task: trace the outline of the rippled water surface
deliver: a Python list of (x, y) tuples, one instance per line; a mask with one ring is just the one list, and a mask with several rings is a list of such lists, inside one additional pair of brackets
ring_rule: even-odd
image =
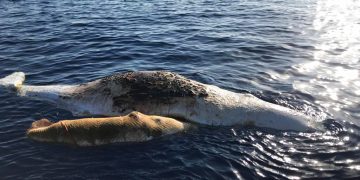
[(70, 113), (45, 102), (22, 98), (0, 89), (0, 179), (90, 179), (207, 178), (253, 179), (264, 178), (310, 178), (360, 178), (360, 172), (360, 72), (360, 2), (355, 0), (336, 1), (332, 0), (281, 0), (255, 1), (245, 0), (197, 1), (183, 0), (177, 1), (167, 0), (140, 1), (102, 0), (53, 1), (47, 0), (22, 0), (16, 1), (0, 0), (0, 78), (16, 71), (23, 71), (27, 74), (26, 84), (72, 84), (85, 82), (118, 72), (141, 70), (167, 70), (179, 73), (189, 78), (238, 92), (247, 91), (265, 100), (295, 109), (312, 116), (324, 126), (324, 130), (311, 133), (287, 132), (241, 127), (201, 127), (197, 130), (158, 139), (144, 143), (117, 144), (90, 148), (77, 148), (60, 145), (36, 143), (25, 138), (25, 131), (34, 120), (45, 117), (54, 121), (74, 118)]

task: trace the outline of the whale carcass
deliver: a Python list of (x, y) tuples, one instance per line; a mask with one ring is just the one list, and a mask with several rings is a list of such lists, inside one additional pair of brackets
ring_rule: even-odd
[(314, 120), (300, 112), (284, 107), (264, 101), (250, 94), (244, 93), (237, 93), (226, 90), (213, 85), (204, 84), (184, 77), (175, 73), (160, 71), (141, 71), (137, 72), (131, 72), (114, 74), (91, 82), (75, 85), (54, 85), (38, 86), (26, 85), (22, 83), (25, 79), (25, 73), (17, 72), (0, 80), (0, 86), (17, 91), (20, 96), (32, 97), (53, 102), (61, 108), (71, 111), (75, 115), (99, 115), (112, 116), (125, 115), (133, 111), (138, 111), (144, 113), (177, 118), (200, 124), (216, 126), (247, 125), (284, 130), (306, 131), (314, 128), (313, 124)]

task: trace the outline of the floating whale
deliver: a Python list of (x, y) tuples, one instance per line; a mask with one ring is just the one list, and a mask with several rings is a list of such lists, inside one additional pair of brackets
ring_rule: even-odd
[(284, 107), (264, 101), (250, 94), (237, 93), (222, 89), (216, 86), (204, 84), (196, 81), (191, 80), (172, 72), (154, 71), (140, 71), (115, 74), (87, 83), (76, 85), (57, 85), (35, 86), (22, 84), (25, 79), (25, 74), (21, 72), (14, 73), (0, 80), (0, 86), (10, 89), (16, 90), (20, 96), (32, 97), (56, 103), (59, 107), (70, 111), (75, 115), (99, 115), (112, 116), (125, 115), (133, 111), (137, 111), (147, 114), (152, 114), (186, 120), (190, 122), (207, 125), (218, 126), (247, 125), (283, 130), (306, 131), (314, 128), (314, 120), (300, 112)]
[(69, 144), (77, 146), (91, 146), (122, 142), (141, 142), (150, 140), (157, 137), (173, 134), (190, 128), (190, 124), (184, 123), (171, 118), (159, 116), (154, 116), (146, 115), (135, 111), (125, 116), (102, 118), (86, 118), (74, 120), (65, 120), (53, 123), (46, 119), (43, 119), (33, 122), (31, 128), (28, 129), (27, 134), (28, 137), (36, 141)]

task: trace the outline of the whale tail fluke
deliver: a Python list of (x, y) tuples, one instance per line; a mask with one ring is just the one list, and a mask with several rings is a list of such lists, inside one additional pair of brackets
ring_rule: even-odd
[(25, 74), (22, 72), (15, 72), (1, 79), (0, 80), (0, 87), (4, 87), (4, 88), (12, 90), (16, 90), (20, 88), (25, 80)]

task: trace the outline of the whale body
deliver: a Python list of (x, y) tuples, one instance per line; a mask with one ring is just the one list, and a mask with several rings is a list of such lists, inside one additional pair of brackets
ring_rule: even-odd
[(94, 146), (112, 143), (129, 142), (141, 142), (150, 140), (158, 137), (172, 134), (189, 129), (190, 125), (171, 118), (159, 116), (147, 115), (135, 111), (125, 116), (101, 118), (86, 118), (74, 120), (64, 120), (54, 123), (53, 123), (46, 119), (43, 119), (33, 122), (31, 128), (28, 129), (27, 134), (28, 137), (36, 141), (43, 142), (60, 143), (78, 146)]
[[(25, 85), (19, 82), (24, 74), (19, 72), (15, 75), (12, 74), (12, 79), (18, 79), (14, 85), (9, 85), (9, 78), (7, 77), (0, 79), (0, 86), (7, 87), (14, 87), (20, 96), (32, 97), (56, 103), (59, 107), (70, 111), (75, 115), (96, 115), (115, 116), (128, 114), (133, 111), (137, 111), (147, 114), (152, 114), (186, 120), (195, 123), (216, 126), (247, 125), (283, 130), (305, 131), (314, 129), (314, 120), (300, 112), (278, 105), (264, 101), (250, 94), (232, 92), (213, 85), (204, 84), (184, 77), (175, 73), (160, 71), (141, 71), (137, 72), (131, 72), (114, 74), (94, 81), (77, 85), (59, 85), (37, 86)], [(1, 84), (6, 81), (7, 85)]]

